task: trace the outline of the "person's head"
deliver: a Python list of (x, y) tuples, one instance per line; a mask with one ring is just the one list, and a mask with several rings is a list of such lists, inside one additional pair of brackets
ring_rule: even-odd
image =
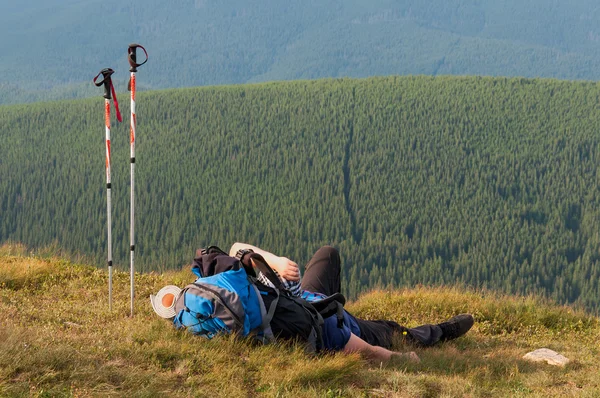
[(172, 285), (167, 285), (158, 291), (157, 295), (150, 295), (150, 300), (153, 308), (156, 313), (163, 318), (169, 319), (175, 317), (176, 314), (175, 309), (175, 302), (182, 290), (182, 289), (176, 286)]

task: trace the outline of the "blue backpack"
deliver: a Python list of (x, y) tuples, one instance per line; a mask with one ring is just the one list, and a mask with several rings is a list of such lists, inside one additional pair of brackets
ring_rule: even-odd
[[(317, 306), (293, 295), (283, 287), (280, 280), (262, 257), (256, 253), (251, 255), (258, 270), (243, 265), (241, 261), (228, 255), (215, 246), (199, 251), (191, 270), (198, 278), (192, 283), (186, 286), (176, 299), (175, 306), (176, 315), (173, 321), (175, 328), (186, 329), (194, 334), (210, 338), (221, 333), (236, 333), (241, 336), (251, 336), (265, 343), (277, 338), (299, 340), (305, 343), (308, 351), (317, 353), (322, 347), (323, 341), (321, 327), (323, 323), (323, 317), (337, 313), (339, 317), (344, 308), (338, 297), (334, 300), (325, 300)], [(256, 275), (259, 270), (270, 280), (274, 287), (264, 285), (257, 280)]]
[(195, 259), (192, 271), (199, 278), (184, 288), (176, 300), (175, 305), (176, 316), (173, 321), (175, 327), (179, 329), (186, 329), (194, 334), (210, 338), (220, 333), (229, 333), (236, 332), (243, 336), (253, 333), (271, 336), (267, 325), (263, 325), (263, 319), (266, 319), (267, 313), (259, 298), (259, 294), (252, 278), (248, 276), (246, 270), (238, 260), (225, 254), (217, 248), (211, 247)]

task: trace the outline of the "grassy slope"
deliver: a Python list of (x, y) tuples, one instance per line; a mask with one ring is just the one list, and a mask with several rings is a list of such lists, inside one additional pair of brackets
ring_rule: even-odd
[[(107, 272), (90, 267), (77, 265), (51, 256), (29, 256), (23, 247), (9, 245), (0, 248), (0, 396), (237, 396), (489, 396), (598, 396), (600, 392), (600, 374), (597, 365), (600, 324), (597, 318), (569, 308), (550, 306), (534, 298), (503, 297), (490, 293), (460, 291), (456, 289), (419, 287), (395, 292), (373, 292), (348, 305), (351, 311), (365, 318), (390, 318), (409, 326), (424, 322), (438, 322), (458, 312), (470, 311), (476, 316), (476, 326), (466, 337), (429, 349), (416, 349), (423, 362), (394, 368), (382, 368), (368, 364), (356, 355), (329, 355), (317, 358), (308, 357), (297, 347), (275, 345), (258, 347), (226, 337), (209, 341), (173, 330), (169, 323), (155, 316), (146, 297), (166, 283), (185, 284), (192, 280), (192, 274), (187, 270), (159, 275), (153, 273), (137, 275), (135, 317), (129, 318), (128, 273), (116, 273), (114, 283), (114, 311), (109, 313), (107, 302)], [(574, 360), (564, 368), (526, 362), (520, 358), (527, 352), (543, 346), (553, 349)]]

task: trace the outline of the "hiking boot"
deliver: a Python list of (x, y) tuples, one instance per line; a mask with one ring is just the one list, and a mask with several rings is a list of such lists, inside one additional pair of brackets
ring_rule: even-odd
[(441, 329), (443, 333), (440, 339), (442, 341), (452, 340), (461, 336), (468, 332), (475, 322), (471, 314), (462, 314), (454, 317), (445, 322), (438, 324)]

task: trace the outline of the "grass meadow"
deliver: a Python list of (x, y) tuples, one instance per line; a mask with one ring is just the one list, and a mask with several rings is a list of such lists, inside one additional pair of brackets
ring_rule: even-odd
[[(177, 272), (138, 274), (135, 280), (136, 295), (134, 317), (129, 316), (129, 273), (115, 271), (113, 285), (113, 311), (108, 309), (107, 270), (72, 263), (48, 253), (30, 254), (23, 246), (8, 244), (0, 247), (0, 397), (154, 397), (158, 396), (201, 397), (519, 397), (600, 396), (600, 326), (598, 318), (581, 310), (554, 305), (536, 297), (511, 297), (490, 292), (444, 287), (416, 286), (410, 289), (394, 291), (373, 291), (346, 305), (353, 314), (368, 319), (389, 318), (407, 326), (439, 322), (459, 313), (470, 312), (475, 316), (475, 326), (465, 337), (426, 349), (397, 345), (399, 351), (416, 350), (422, 362), (387, 366), (370, 363), (358, 355), (332, 354), (309, 356), (298, 345), (286, 344), (256, 346), (245, 340), (228, 336), (207, 340), (173, 329), (170, 323), (154, 315), (147, 297), (167, 283), (183, 286), (195, 279), (187, 267)], [(552, 349), (572, 359), (565, 368), (522, 360), (527, 352), (544, 347)]]

